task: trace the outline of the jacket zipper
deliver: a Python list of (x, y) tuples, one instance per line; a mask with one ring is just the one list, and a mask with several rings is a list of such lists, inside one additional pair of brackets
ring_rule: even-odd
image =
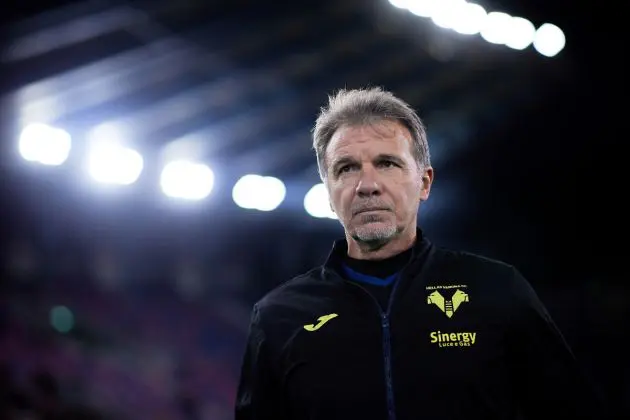
[(383, 311), (377, 299), (363, 287), (354, 283), (350, 283), (357, 287), (369, 296), (375, 304), (379, 312), (381, 319), (381, 324), (383, 333), (382, 338), (384, 365), (384, 369), (386, 385), (386, 396), (388, 416), (388, 420), (396, 420), (392, 375), (391, 344), (390, 315), (392, 304), (399, 281), (400, 276), (398, 276), (390, 294), (386, 311)]
[(394, 402), (393, 387), (391, 369), (391, 344), (390, 333), (389, 318), (387, 314), (382, 314), (383, 342), (383, 347), (385, 371), (387, 400), (388, 414), (388, 420), (395, 420), (396, 416)]

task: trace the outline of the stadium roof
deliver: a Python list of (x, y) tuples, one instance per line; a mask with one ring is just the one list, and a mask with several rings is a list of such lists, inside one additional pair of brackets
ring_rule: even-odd
[(465, 37), (442, 29), (384, 1), (251, 2), (161, 1), (147, 2), (95, 1), (73, 2), (4, 27), (10, 41), (1, 58), (6, 71), (0, 91), (16, 113), (13, 120), (43, 118), (71, 132), (79, 141), (89, 130), (102, 123), (115, 123), (125, 127), (127, 136), (144, 154), (191, 152), (236, 177), (248, 172), (270, 174), (291, 182), (318, 182), (309, 133), (319, 108), (326, 102), (326, 95), (339, 88), (379, 85), (395, 92), (415, 106), (428, 124), (434, 164), (445, 168), (450, 159), (474, 146), (478, 131), (535, 102), (541, 88), (551, 81), (563, 77), (563, 60), (544, 58), (531, 49), (521, 52), (486, 43), (479, 37)]

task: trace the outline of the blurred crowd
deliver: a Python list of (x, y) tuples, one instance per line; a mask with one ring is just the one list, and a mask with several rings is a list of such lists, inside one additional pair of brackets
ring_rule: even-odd
[(44, 419), (93, 420), (106, 418), (96, 409), (80, 404), (74, 404), (70, 401), (64, 399), (59, 392), (59, 385), (53, 375), (45, 370), (35, 371), (26, 384), (19, 384), (15, 377), (14, 372), (9, 364), (5, 363), (0, 368), (0, 418), (8, 420)]
[(211, 419), (220, 420), (229, 418), (245, 331), (220, 319), (211, 303), (184, 301), (167, 288), (144, 289), (140, 292), (99, 290), (93, 283), (58, 279), (50, 283), (10, 281), (3, 284), (0, 337), (1, 388), (0, 395), (0, 419), (163, 419), (176, 420)]

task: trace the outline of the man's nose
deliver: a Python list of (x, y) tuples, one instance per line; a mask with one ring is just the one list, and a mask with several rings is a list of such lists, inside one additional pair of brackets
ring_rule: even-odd
[(361, 176), (359, 179), (357, 186), (356, 191), (359, 196), (366, 197), (376, 195), (380, 195), (381, 191), (380, 185), (376, 176), (376, 175), (372, 169), (365, 169), (361, 171)]

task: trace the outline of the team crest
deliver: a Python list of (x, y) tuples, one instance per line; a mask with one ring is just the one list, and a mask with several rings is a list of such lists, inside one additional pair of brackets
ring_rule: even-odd
[(450, 298), (450, 299), (445, 298), (439, 290), (434, 290), (428, 295), (427, 302), (429, 304), (433, 304), (443, 312), (447, 317), (451, 318), (463, 302), (469, 302), (469, 295), (465, 292), (460, 289), (462, 288), (457, 288)]

